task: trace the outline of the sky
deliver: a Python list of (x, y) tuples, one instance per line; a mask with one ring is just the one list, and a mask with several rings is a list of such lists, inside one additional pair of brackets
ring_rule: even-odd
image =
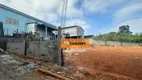
[[(66, 27), (67, 26), (78, 25), (82, 27), (85, 31), (85, 35), (94, 35), (117, 31), (118, 31), (119, 27), (123, 25), (128, 25), (130, 26), (130, 30), (135, 33), (142, 32), (142, 0), (68, 0), (67, 13)], [(61, 14), (62, 10), (63, 0), (0, 0), (0, 3), (15, 9), (40, 19), (57, 26), (60, 26), (61, 22)]]

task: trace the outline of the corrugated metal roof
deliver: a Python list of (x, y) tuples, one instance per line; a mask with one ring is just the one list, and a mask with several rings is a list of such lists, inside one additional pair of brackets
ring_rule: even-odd
[(2, 8), (10, 11), (24, 16), (32, 19), (42, 23), (49, 27), (54, 28), (52, 29), (57, 29), (57, 27), (51, 24), (36, 18), (31, 16), (19, 11), (6, 6), (2, 4), (0, 4), (1, 9)]
[(63, 27), (62, 29), (72, 28), (75, 27), (80, 27), (83, 31), (85, 30), (81, 27), (77, 25), (73, 26)]

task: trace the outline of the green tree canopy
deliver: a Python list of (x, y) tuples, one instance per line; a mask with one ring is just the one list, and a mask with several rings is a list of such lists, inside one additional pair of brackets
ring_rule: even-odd
[(119, 27), (119, 31), (117, 32), (111, 32), (104, 34), (100, 34), (93, 37), (93, 39), (98, 40), (112, 41), (128, 42), (131, 42), (142, 43), (142, 33), (138, 33), (132, 34), (132, 31), (131, 33), (129, 25), (124, 25)]
[(124, 25), (119, 27), (119, 32), (118, 33), (125, 35), (129, 35), (133, 33), (130, 31), (130, 29), (129, 25)]

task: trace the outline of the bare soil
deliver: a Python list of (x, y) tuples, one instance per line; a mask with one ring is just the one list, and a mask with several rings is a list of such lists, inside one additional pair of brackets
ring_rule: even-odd
[[(83, 76), (82, 75), (78, 75), (84, 77), (88, 77), (88, 80), (142, 80), (142, 47), (118, 47), (102, 46), (98, 46), (88, 51), (79, 53), (79, 55), (70, 55), (67, 53), (65, 53), (65, 59), (66, 59), (69, 66), (71, 67), (78, 68), (82, 70)], [(86, 79), (81, 79), (84, 80)]]
[[(14, 56), (16, 61), (12, 61), (12, 62), (16, 62), (18, 60), (26, 62), (30, 62), (39, 66), (43, 66), (47, 68), (48, 70), (52, 72), (68, 78), (72, 80), (142, 80), (142, 47), (121, 47), (103, 46), (98, 46), (91, 49), (85, 49), (75, 50), (77, 51), (76, 53), (73, 49), (72, 51), (74, 52), (65, 52), (64, 55), (66, 61), (67, 67), (63, 67), (59, 66), (58, 65), (51, 62), (48, 62), (40, 60), (30, 57), (26, 57), (18, 55), (19, 57), (19, 58)], [(27, 73), (22, 76), (21, 72), (15, 72), (15, 68), (19, 68), (18, 65), (18, 63), (14, 63), (13, 67), (9, 64), (6, 65), (3, 63), (7, 61), (8, 60), (4, 58), (4, 61), (1, 57), (0, 59), (1, 60), (0, 63), (1, 67), (0, 68), (0, 73), (2, 77), (4, 78), (0, 77), (0, 80), (10, 80), (11, 75), (13, 76), (21, 74), (19, 75), (21, 76), (13, 77), (12, 76), (13, 80), (55, 80), (59, 80), (59, 79), (43, 73), (39, 72), (35, 69), (35, 70), (28, 72), (24, 70), (26, 70), (23, 65), (24, 71)], [(8, 72), (11, 70), (12, 74)], [(8, 77), (3, 76), (5, 74)], [(10, 61), (11, 63), (11, 60), (8, 61), (9, 62)], [(82, 50), (84, 51), (79, 51)], [(9, 73), (4, 73), (7, 72)]]

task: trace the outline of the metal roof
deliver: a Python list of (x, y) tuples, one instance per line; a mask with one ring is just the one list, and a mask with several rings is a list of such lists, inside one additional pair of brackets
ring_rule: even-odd
[(51, 28), (56, 29), (57, 29), (57, 27), (53, 25), (41, 20), (34, 17), (26, 14), (17, 10), (13, 9), (2, 4), (0, 4), (1, 9), (2, 8), (10, 11), (24, 16), (32, 19), (42, 23)]
[(85, 30), (81, 27), (77, 25), (73, 26), (63, 27), (62, 29), (72, 28), (75, 27), (80, 27), (83, 31)]

